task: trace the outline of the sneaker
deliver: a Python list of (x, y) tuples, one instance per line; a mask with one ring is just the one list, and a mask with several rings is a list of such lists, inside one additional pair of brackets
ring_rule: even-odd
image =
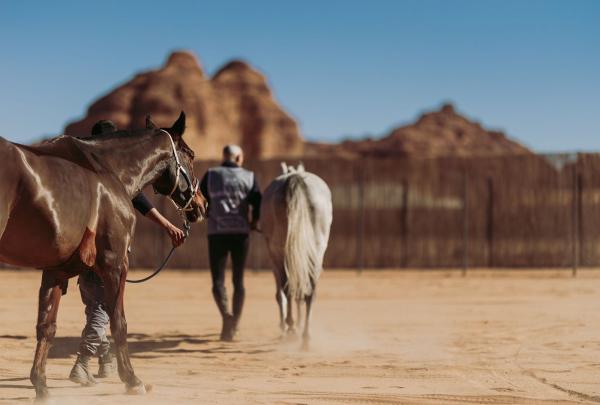
[(89, 361), (91, 357), (79, 354), (75, 363), (70, 373), (69, 378), (72, 382), (80, 384), (83, 386), (88, 386), (93, 385), (97, 383), (93, 376), (89, 370)]
[(116, 364), (115, 359), (110, 351), (105, 354), (99, 357), (99, 368), (97, 378), (106, 378), (114, 374), (116, 369)]

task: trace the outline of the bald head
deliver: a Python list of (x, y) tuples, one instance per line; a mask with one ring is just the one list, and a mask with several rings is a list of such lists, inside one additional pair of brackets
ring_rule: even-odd
[(223, 161), (235, 163), (241, 166), (243, 162), (243, 151), (238, 145), (230, 144), (223, 147)]

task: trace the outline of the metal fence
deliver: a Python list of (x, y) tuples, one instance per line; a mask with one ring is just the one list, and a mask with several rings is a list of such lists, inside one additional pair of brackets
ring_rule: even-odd
[[(353, 268), (518, 267), (571, 267), (600, 265), (600, 154), (562, 154), (558, 155), (527, 155), (496, 157), (415, 159), (369, 159), (360, 161), (340, 159), (303, 160), (307, 169), (322, 177), (329, 185), (333, 194), (334, 218), (324, 266), (331, 268)], [(148, 221), (139, 219), (131, 260), (132, 267), (150, 267), (155, 266), (169, 249), (169, 241), (166, 234)], [(191, 237), (174, 255), (170, 267), (195, 269), (208, 267), (208, 257), (205, 224), (193, 225)], [(280, 159), (247, 163), (255, 171), (262, 189), (280, 173)], [(257, 269), (271, 267), (264, 242), (259, 234), (252, 234), (249, 266)], [(166, 199), (155, 199), (157, 206), (176, 222), (177, 216)], [(199, 162), (194, 170), (200, 178), (208, 167), (219, 162)]]

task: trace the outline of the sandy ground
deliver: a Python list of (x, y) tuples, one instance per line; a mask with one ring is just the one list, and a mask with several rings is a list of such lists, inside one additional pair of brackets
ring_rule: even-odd
[[(227, 404), (400, 403), (413, 404), (436, 403), (567, 403), (600, 402), (600, 272), (585, 271), (573, 280), (567, 271), (480, 271), (463, 278), (454, 271), (415, 272), (370, 271), (358, 276), (356, 272), (326, 271), (321, 281), (315, 309), (312, 346), (308, 352), (300, 350), (300, 341), (280, 340), (272, 276), (268, 272), (247, 274), (247, 302), (239, 341), (225, 344), (218, 341), (219, 321), (210, 291), (209, 276), (206, 272), (189, 273), (169, 270), (147, 284), (127, 286), (126, 301), (133, 364), (139, 377), (155, 387), (147, 396), (127, 396), (117, 376), (90, 388), (78, 387), (66, 379), (75, 357), (84, 312), (74, 282), (61, 303), (58, 332), (47, 368), (54, 404), (140, 404), (219, 403)], [(32, 271), (4, 271), (0, 273), (0, 404), (31, 403), (35, 393), (27, 379), (35, 346), (34, 331), (36, 297), (40, 274)]]

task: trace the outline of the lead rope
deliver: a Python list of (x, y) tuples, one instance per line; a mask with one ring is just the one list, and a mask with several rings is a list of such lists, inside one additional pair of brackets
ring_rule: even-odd
[[(161, 264), (153, 273), (146, 277), (141, 279), (135, 280), (126, 279), (126, 282), (131, 283), (141, 283), (150, 280), (161, 272), (168, 262), (176, 248), (177, 247), (173, 246), (168, 254)], [(189, 235), (191, 227), (188, 221), (184, 219), (184, 229), (185, 239), (187, 239)]]

